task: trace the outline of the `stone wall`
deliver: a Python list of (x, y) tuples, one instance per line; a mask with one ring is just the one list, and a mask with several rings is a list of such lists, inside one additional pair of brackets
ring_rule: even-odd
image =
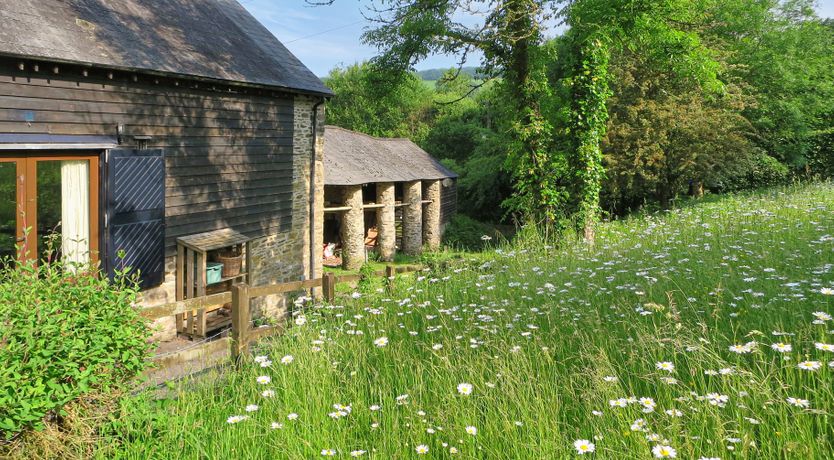
[(393, 261), (395, 253), (396, 245), (395, 198), (395, 184), (390, 183), (379, 183), (376, 185), (377, 189), (377, 203), (384, 206), (376, 210), (378, 236), (377, 237), (377, 250), (381, 261)]
[[(322, 246), (324, 197), (322, 192), (324, 181), (323, 156), (323, 140), (325, 116), (324, 104), (318, 107), (315, 149), (315, 166), (311, 165), (311, 152), (313, 148), (312, 109), (319, 99), (306, 96), (295, 96), (294, 103), (292, 223), (289, 232), (256, 236), (250, 243), (252, 267), (250, 283), (255, 286), (302, 280), (310, 278), (310, 245), (311, 241), (310, 222), (310, 207), (311, 191), (318, 191), (314, 194), (316, 215), (313, 220), (313, 247), (315, 251), (312, 277), (322, 277), (321, 250)], [(175, 285), (176, 261), (174, 257), (166, 258), (166, 272), (164, 282), (161, 286), (141, 292), (140, 301), (141, 306), (151, 306), (176, 301)], [(283, 294), (252, 299), (253, 316), (262, 315), (278, 317), (286, 313), (287, 299)], [(154, 339), (159, 340), (171, 340), (176, 334), (173, 316), (156, 321)], [(315, 177), (311, 188), (311, 167), (315, 167)]]
[(402, 249), (404, 253), (411, 255), (419, 255), (422, 251), (422, 235), (423, 231), (422, 218), (423, 211), (422, 206), (422, 188), (421, 181), (404, 182), (404, 190), (402, 226)]
[(365, 237), (363, 202), (362, 185), (348, 185), (342, 187), (343, 193), (342, 205), (351, 208), (343, 212), (342, 217), (341, 233), (342, 253), (342, 267), (347, 270), (356, 270), (362, 267), (365, 261), (364, 235)]
[(428, 180), (423, 182), (423, 200), (431, 202), (425, 204), (423, 208), (423, 243), (428, 251), (436, 251), (440, 248), (441, 240), (441, 180)]

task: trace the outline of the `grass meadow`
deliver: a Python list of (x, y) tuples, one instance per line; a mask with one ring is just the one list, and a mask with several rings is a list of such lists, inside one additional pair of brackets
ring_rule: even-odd
[(293, 325), (284, 336), (259, 345), (238, 371), (230, 366), (197, 379), (174, 383), (164, 400), (149, 391), (126, 400), (112, 418), (97, 454), (104, 458), (312, 459), (324, 457), (394, 459), (555, 459), (570, 458), (631, 459), (826, 459), (834, 457), (834, 252), (834, 184), (816, 184), (727, 197), (601, 225), (594, 248), (573, 240), (551, 245), (529, 230), (516, 241), (470, 257), (455, 265), (399, 279), (391, 293), (372, 286), (329, 305), (312, 305), (294, 312)]

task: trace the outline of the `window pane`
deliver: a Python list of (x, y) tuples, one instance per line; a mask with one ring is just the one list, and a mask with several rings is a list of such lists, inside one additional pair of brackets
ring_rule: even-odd
[(16, 210), (17, 206), (16, 199), (16, 163), (12, 162), (0, 162), (0, 265), (6, 260), (15, 256), (15, 247), (17, 235)]
[(64, 161), (38, 161), (37, 178), (38, 247), (41, 258), (62, 259), (72, 262), (88, 262), (89, 255), (89, 162), (85, 160), (68, 160)]
[(52, 260), (60, 258), (60, 233), (62, 197), (61, 178), (61, 161), (37, 161), (37, 257)]

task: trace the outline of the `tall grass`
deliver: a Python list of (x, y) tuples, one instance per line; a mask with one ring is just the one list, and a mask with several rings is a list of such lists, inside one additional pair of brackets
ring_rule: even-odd
[[(286, 335), (261, 345), (255, 352), (272, 360), (265, 368), (250, 360), (239, 369), (225, 368), (214, 375), (178, 383), (167, 399), (155, 400), (150, 392), (126, 401), (111, 423), (109, 436), (101, 442), (100, 456), (116, 458), (316, 458), (333, 451), (338, 458), (365, 451), (364, 458), (571, 458), (579, 455), (573, 442), (586, 439), (596, 450), (584, 456), (615, 459), (648, 458), (676, 451), (677, 458), (831, 458), (833, 454), (834, 354), (815, 345), (833, 343), (834, 323), (818, 312), (834, 314), (834, 297), (826, 290), (834, 286), (834, 185), (822, 184), (738, 196), (604, 225), (593, 248), (578, 241), (550, 245), (533, 237), (482, 254), (457, 267), (398, 280), (394, 292), (364, 292), (361, 296), (296, 312), (295, 324)], [(780, 342), (791, 345), (791, 352), (780, 353), (770, 346)], [(802, 361), (819, 362), (818, 370), (800, 370)], [(790, 397), (808, 400), (807, 409), (789, 403)], [(473, 385), (469, 396), (457, 391), (461, 382)], [(248, 417), (237, 423), (227, 423), (235, 414)], [(269, 384), (257, 383), (258, 376), (269, 376)], [(373, 343), (384, 336), (387, 345)]]

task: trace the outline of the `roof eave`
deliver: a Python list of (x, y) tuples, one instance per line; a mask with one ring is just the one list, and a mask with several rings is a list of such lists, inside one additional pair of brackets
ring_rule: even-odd
[(179, 79), (249, 88), (265, 89), (326, 98), (332, 98), (335, 94), (332, 90), (324, 91), (319, 91), (307, 89), (234, 80), (227, 80), (188, 74), (182, 74), (145, 68), (135, 68), (61, 59), (52, 57), (24, 55), (0, 52), (0, 57), (46, 62), (117, 71), (137, 73), (155, 76)]

